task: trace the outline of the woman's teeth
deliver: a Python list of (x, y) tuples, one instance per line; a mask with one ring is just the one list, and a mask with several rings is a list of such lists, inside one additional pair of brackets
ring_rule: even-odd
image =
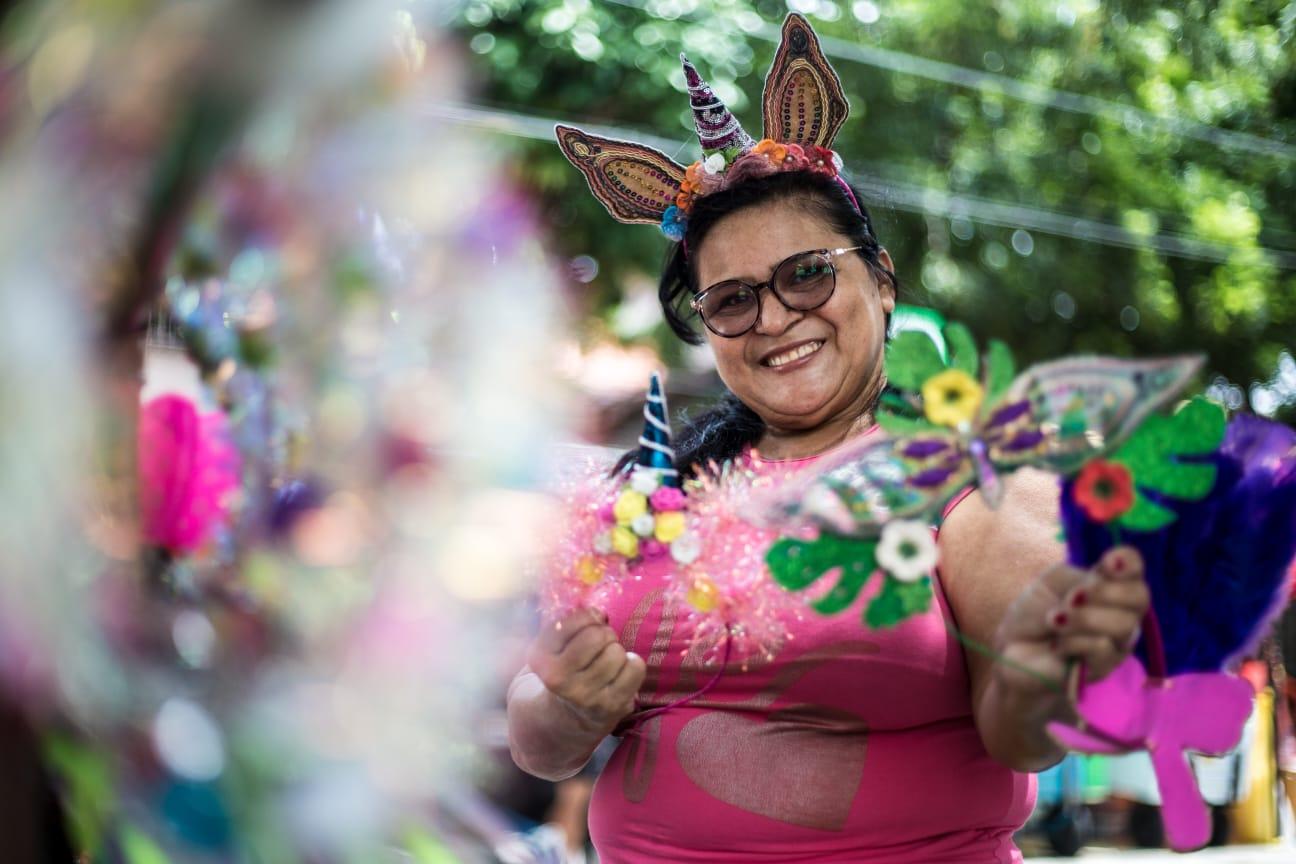
[(765, 361), (765, 365), (772, 367), (778, 367), (802, 358), (815, 352), (821, 348), (824, 343), (821, 341), (812, 341), (789, 351), (772, 357)]

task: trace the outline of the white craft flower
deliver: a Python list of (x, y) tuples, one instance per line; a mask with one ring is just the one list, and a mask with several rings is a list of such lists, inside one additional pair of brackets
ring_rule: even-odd
[(703, 163), (704, 171), (709, 174), (718, 174), (725, 171), (727, 163), (723, 154), (718, 152), (712, 154), (705, 159)]
[(879, 565), (900, 581), (913, 582), (929, 574), (938, 562), (938, 548), (929, 525), (924, 522), (913, 520), (896, 520), (889, 523), (883, 528), (880, 541), (876, 549), (876, 559)]
[(653, 535), (655, 528), (655, 517), (650, 513), (644, 513), (634, 518), (630, 524), (631, 530), (637, 535), (641, 537), (647, 537)]
[(669, 544), (672, 558), (681, 565), (689, 565), (698, 558), (701, 552), (701, 541), (697, 534), (691, 531), (686, 531)]
[(635, 469), (631, 476), (630, 483), (632, 489), (646, 496), (650, 495), (659, 488), (661, 479), (657, 469), (640, 467)]
[(596, 535), (593, 542), (593, 548), (596, 554), (603, 555), (610, 555), (613, 551), (612, 537), (610, 531), (604, 531)]

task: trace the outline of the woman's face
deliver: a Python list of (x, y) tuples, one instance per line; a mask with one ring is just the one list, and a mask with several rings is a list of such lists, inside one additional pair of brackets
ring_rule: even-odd
[[(788, 310), (767, 288), (760, 292), (761, 316), (754, 328), (737, 338), (724, 338), (706, 330), (720, 376), (728, 388), (774, 429), (809, 430), (846, 415), (857, 416), (868, 408), (881, 376), (886, 314), (895, 308), (894, 288), (888, 283), (878, 281), (858, 253), (835, 255), (836, 287), (831, 299), (813, 311)], [(767, 282), (778, 263), (800, 252), (852, 246), (853, 242), (793, 201), (778, 201), (728, 214), (714, 225), (696, 252), (698, 284), (703, 289), (724, 280), (738, 279), (751, 284)], [(790, 362), (782, 362), (789, 353), (808, 348), (814, 351)], [(887, 269), (893, 268), (885, 250), (880, 260)]]

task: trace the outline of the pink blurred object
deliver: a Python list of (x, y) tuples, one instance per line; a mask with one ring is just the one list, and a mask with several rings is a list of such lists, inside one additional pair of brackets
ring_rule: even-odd
[(1047, 728), (1052, 737), (1069, 750), (1091, 753), (1112, 754), (1148, 750), (1161, 794), (1163, 820), (1168, 843), (1175, 851), (1189, 851), (1206, 845), (1211, 830), (1209, 810), (1200, 795), (1185, 751), (1218, 756), (1237, 744), (1251, 710), (1254, 689), (1246, 680), (1224, 673), (1187, 673), (1164, 679), (1149, 679), (1140, 661), (1131, 656), (1101, 682), (1085, 686), (1076, 706), (1082, 722), (1078, 729), (1052, 722)]
[(559, 620), (579, 608), (604, 609), (610, 596), (619, 591), (626, 572), (626, 559), (606, 549), (599, 551), (599, 538), (608, 536), (611, 525), (616, 523), (611, 507), (620, 482), (608, 475), (607, 466), (588, 459), (580, 468), (572, 470), (555, 491), (563, 523), (544, 551), (540, 575), (539, 598), (541, 611), (551, 620)]
[(189, 399), (169, 393), (149, 401), (141, 407), (138, 438), (139, 495), (142, 531), (146, 542), (177, 553), (190, 553), (202, 547), (228, 518), (229, 499), (240, 483), (240, 456), (231, 439), (225, 416), (218, 411), (202, 415)]

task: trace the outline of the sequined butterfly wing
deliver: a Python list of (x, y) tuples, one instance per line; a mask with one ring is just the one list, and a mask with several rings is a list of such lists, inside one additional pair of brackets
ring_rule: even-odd
[(954, 433), (935, 432), (912, 438), (900, 439), (871, 436), (782, 484), (757, 509), (758, 516), (769, 525), (785, 532), (803, 529), (816, 529), (847, 537), (866, 538), (879, 536), (883, 526), (892, 519), (936, 517), (947, 500), (972, 481), (973, 469), (964, 444)]
[(593, 194), (617, 221), (630, 224), (660, 224), (664, 213), (673, 204), (685, 178), (685, 169), (664, 154), (647, 146), (599, 136), (568, 126), (556, 125), (555, 134), (562, 153), (585, 177)]
[(780, 142), (831, 148), (837, 133), (850, 111), (839, 78), (824, 56), (817, 36), (804, 17), (793, 12), (785, 20), (779, 47), (766, 79), (763, 97), (764, 137)]
[(1108, 454), (1121, 445), (1148, 416), (1178, 398), (1204, 362), (1200, 356), (1182, 356), (1143, 361), (1103, 357), (1079, 357), (1035, 365), (1016, 378), (1001, 399), (987, 409), (975, 435), (995, 471), (1009, 471), (1028, 465), (1070, 477), (1092, 458)]

